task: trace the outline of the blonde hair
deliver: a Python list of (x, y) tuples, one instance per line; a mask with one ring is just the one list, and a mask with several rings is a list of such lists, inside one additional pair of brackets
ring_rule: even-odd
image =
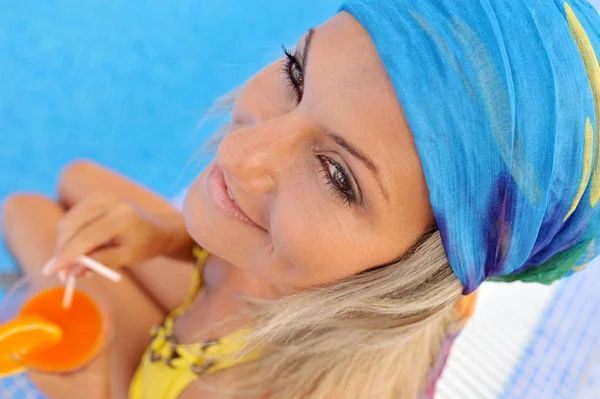
[[(270, 399), (367, 399), (416, 399), (428, 381), (428, 375), (446, 333), (446, 326), (456, 318), (455, 305), (462, 292), (462, 285), (451, 270), (437, 229), (432, 229), (395, 264), (369, 270), (323, 287), (316, 287), (275, 301), (261, 307), (253, 317), (252, 330), (245, 351), (258, 347), (264, 349), (262, 356), (254, 362), (236, 367), (235, 378), (228, 384), (235, 397), (266, 397)], [(220, 109), (229, 109), (235, 98), (235, 93), (221, 99)], [(228, 132), (226, 126), (210, 143), (214, 146)]]

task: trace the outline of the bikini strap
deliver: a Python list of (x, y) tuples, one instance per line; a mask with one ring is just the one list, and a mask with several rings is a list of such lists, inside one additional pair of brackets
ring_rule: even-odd
[(183, 303), (169, 315), (172, 318), (179, 317), (189, 309), (202, 286), (202, 271), (206, 260), (209, 254), (207, 251), (199, 247), (194, 247), (193, 254), (196, 259), (193, 271), (191, 286), (187, 296)]

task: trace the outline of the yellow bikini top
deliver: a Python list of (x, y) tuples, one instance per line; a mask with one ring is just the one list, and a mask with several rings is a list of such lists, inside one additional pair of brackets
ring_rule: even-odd
[[(202, 268), (208, 255), (207, 251), (198, 248), (193, 252), (197, 260), (192, 281), (192, 287), (183, 305), (168, 315), (164, 322), (152, 329), (150, 336), (150, 342), (132, 382), (129, 395), (129, 399), (177, 399), (188, 386), (202, 375), (211, 374), (237, 365), (255, 360), (259, 355), (259, 350), (239, 354), (244, 345), (244, 337), (249, 330), (241, 330), (228, 336), (203, 343), (188, 345), (179, 345), (173, 333), (174, 321), (179, 316), (186, 312), (191, 306), (202, 285)], [(440, 354), (440, 359), (432, 369), (432, 375), (439, 375), (451, 346), (451, 342), (472, 314), (476, 301), (476, 293), (463, 298), (456, 303), (457, 320), (447, 326), (449, 336), (448, 343)]]
[(202, 286), (202, 269), (209, 252), (199, 248), (195, 248), (194, 255), (197, 261), (194, 270), (191, 289), (184, 303), (178, 308), (169, 314), (161, 324), (153, 328), (150, 334), (150, 342), (130, 386), (129, 399), (177, 399), (188, 386), (202, 375), (211, 374), (237, 365), (255, 360), (259, 354), (257, 350), (240, 353), (244, 346), (244, 336), (248, 334), (248, 330), (240, 330), (230, 335), (203, 343), (184, 345), (179, 344), (174, 334), (174, 320), (189, 309)]

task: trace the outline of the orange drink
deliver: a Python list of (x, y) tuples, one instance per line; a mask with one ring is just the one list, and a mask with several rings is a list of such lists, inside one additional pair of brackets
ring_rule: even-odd
[[(38, 317), (41, 322), (60, 330), (60, 339), (47, 345), (12, 354), (11, 357), (26, 370), (50, 373), (65, 373), (72, 372), (88, 364), (108, 343), (112, 334), (112, 313), (99, 282), (92, 279), (83, 278), (78, 280), (70, 308), (64, 308), (62, 304), (64, 288), (55, 276), (41, 276), (25, 277), (15, 284), (6, 296), (0, 316), (0, 330), (5, 323), (27, 324), (19, 321)], [(26, 331), (30, 326), (20, 326), (21, 330)]]
[(29, 315), (38, 315), (58, 326), (62, 331), (62, 340), (57, 344), (45, 350), (28, 353), (20, 356), (23, 362), (36, 369), (59, 372), (75, 369), (88, 362), (95, 354), (97, 346), (101, 344), (102, 328), (102, 316), (99, 309), (91, 298), (81, 290), (76, 290), (70, 307), (66, 309), (62, 307), (62, 300), (64, 291), (63, 287), (55, 287), (41, 291), (27, 300), (20, 312), (20, 316)]

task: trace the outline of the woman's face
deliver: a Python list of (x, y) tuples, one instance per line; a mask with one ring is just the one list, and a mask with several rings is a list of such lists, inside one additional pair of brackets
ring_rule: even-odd
[(309, 31), (297, 44), (295, 53), (268, 66), (253, 77), (239, 90), (232, 114), (233, 131), (221, 141), (215, 160), (197, 177), (186, 198), (184, 214), (190, 234), (204, 248), (249, 273), (281, 288), (294, 289), (328, 283), (398, 259), (434, 222), (425, 181), (414, 142), (396, 95), (375, 48), (363, 27), (347, 13), (340, 13), (313, 31)]

